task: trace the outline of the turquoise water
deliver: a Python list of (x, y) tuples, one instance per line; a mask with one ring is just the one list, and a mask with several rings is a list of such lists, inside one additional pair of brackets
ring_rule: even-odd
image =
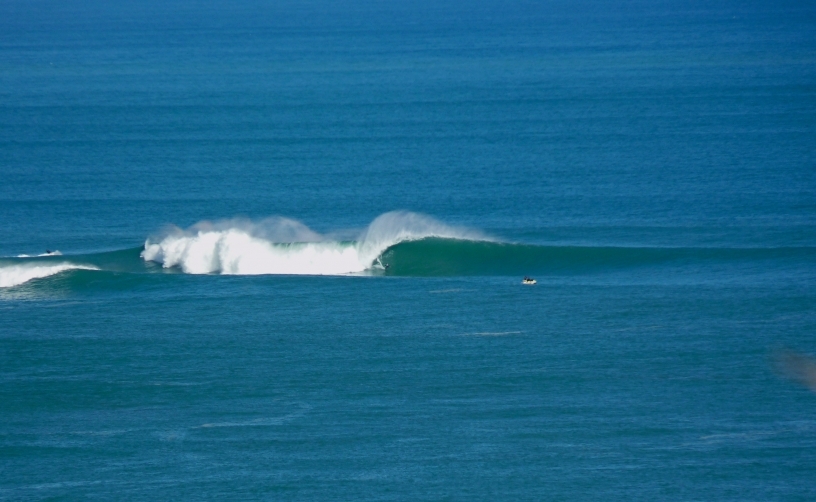
[[(812, 500), (816, 495), (816, 394), (779, 371), (779, 353), (816, 353), (816, 7), (799, 3), (496, 2), (465, 3), (323, 2), (144, 2), (134, 6), (33, 1), (0, 4), (0, 500), (101, 499)], [(536, 286), (520, 285), (525, 274), (537, 278)]]

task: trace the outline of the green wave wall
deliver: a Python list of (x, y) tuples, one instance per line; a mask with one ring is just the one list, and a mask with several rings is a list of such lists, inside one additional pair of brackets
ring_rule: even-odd
[(423, 240), (404, 242), (392, 246), (381, 255), (380, 260), (386, 268), (385, 274), (397, 276), (446, 276), (556, 274), (577, 274), (666, 265), (686, 266), (690, 265), (711, 266), (717, 263), (751, 262), (787, 260), (816, 260), (816, 250), (809, 248), (684, 248), (549, 246), (429, 238)]

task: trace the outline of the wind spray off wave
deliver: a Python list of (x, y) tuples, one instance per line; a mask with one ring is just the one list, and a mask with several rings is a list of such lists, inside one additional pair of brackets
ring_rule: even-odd
[(148, 239), (141, 255), (144, 260), (160, 263), (166, 268), (177, 267), (186, 273), (197, 274), (213, 273), (243, 275), (267, 274), (318, 275), (340, 275), (360, 273), (381, 267), (378, 261), (381, 254), (389, 248), (401, 242), (435, 238), (484, 241), (489, 239), (476, 231), (448, 226), (429, 217), (414, 213), (397, 211), (383, 214), (374, 220), (356, 240), (344, 241), (316, 233), (300, 222), (284, 218), (272, 218), (257, 222), (242, 220), (229, 220), (212, 223), (202, 222), (186, 230), (173, 227), (156, 240)]

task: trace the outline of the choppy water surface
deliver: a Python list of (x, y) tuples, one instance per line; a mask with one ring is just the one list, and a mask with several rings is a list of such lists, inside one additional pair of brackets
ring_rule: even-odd
[[(816, 9), (804, 4), (581, 3), (373, 4), (187, 2), (77, 5), (37, 1), (0, 5), (0, 425), (0, 499), (212, 499), (809, 500), (816, 496), (816, 362), (816, 86)], [(534, 287), (520, 284), (526, 274), (538, 279)]]

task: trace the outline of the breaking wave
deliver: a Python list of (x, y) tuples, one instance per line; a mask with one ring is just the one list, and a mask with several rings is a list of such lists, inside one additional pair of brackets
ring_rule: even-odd
[(720, 270), (731, 270), (722, 277), (733, 277), (734, 266), (741, 276), (760, 276), (770, 270), (799, 276), (804, 263), (810, 271), (816, 255), (811, 247), (749, 248), (717, 247), (708, 248), (542, 245), (501, 242), (474, 230), (447, 225), (424, 215), (407, 212), (390, 212), (377, 217), (367, 228), (354, 234), (320, 234), (294, 219), (272, 218), (256, 222), (238, 219), (199, 223), (187, 229), (171, 227), (138, 247), (84, 255), (62, 256), (54, 252), (40, 256), (0, 258), (0, 288), (8, 288), (63, 273), (65, 280), (47, 284), (83, 288), (128, 287), (148, 281), (153, 285), (157, 279), (148, 279), (148, 274), (212, 274), (235, 275), (278, 274), (293, 275), (340, 275), (441, 276), (573, 276), (622, 272), (629, 274), (646, 271), (641, 277), (661, 277), (665, 280), (694, 276), (706, 281)]
[(20, 285), (32, 280), (47, 277), (70, 270), (99, 270), (97, 267), (67, 263), (46, 264), (32, 263), (21, 263), (23, 264), (0, 265), (0, 288), (6, 288)]
[(361, 273), (374, 269), (386, 270), (380, 258), (383, 252), (399, 243), (432, 238), (479, 241), (490, 240), (476, 231), (448, 226), (426, 216), (408, 212), (389, 212), (377, 217), (356, 240), (343, 241), (314, 232), (300, 222), (284, 218), (272, 218), (255, 223), (245, 220), (230, 220), (213, 223), (203, 222), (185, 230), (173, 227), (156, 239), (148, 239), (141, 255), (145, 260), (159, 263), (166, 268), (177, 267), (189, 274), (208, 274), (213, 273), (243, 275), (267, 274), (316, 275), (337, 275)]

